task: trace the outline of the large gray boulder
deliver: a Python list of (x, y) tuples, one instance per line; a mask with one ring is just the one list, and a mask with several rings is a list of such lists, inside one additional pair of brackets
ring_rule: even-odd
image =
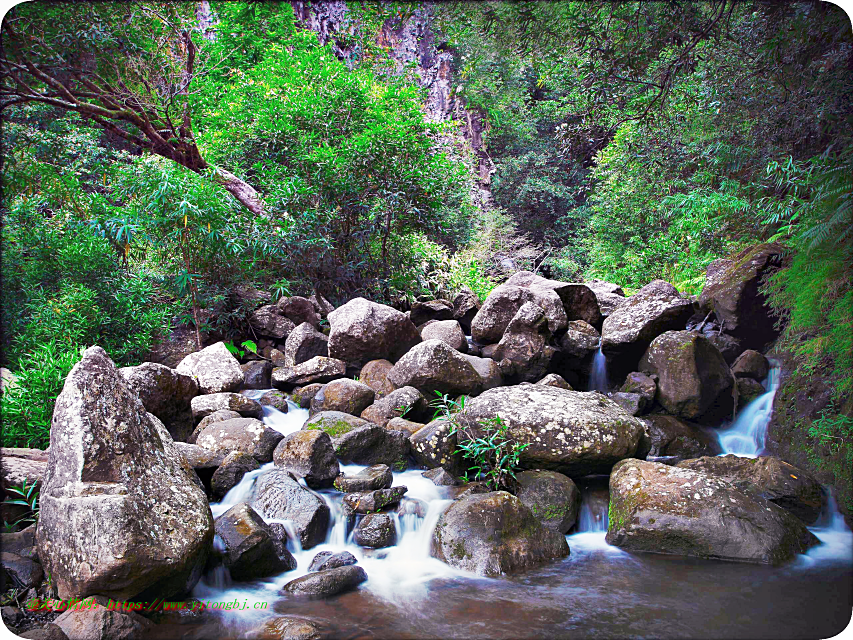
[(119, 371), (131, 389), (138, 394), (146, 410), (160, 418), (175, 441), (185, 441), (193, 429), (193, 417), (190, 405), (191, 401), (199, 392), (198, 384), (194, 378), (180, 373), (164, 365), (151, 362), (145, 362), (137, 366), (120, 368)]
[(67, 640), (136, 640), (150, 634), (155, 625), (148, 619), (131, 610), (121, 610), (109, 607), (109, 598), (100, 596), (84, 599), (85, 604), (70, 607), (52, 623), (59, 628)]
[(314, 305), (309, 299), (299, 296), (293, 296), (279, 299), (276, 305), (278, 313), (290, 319), (295, 325), (299, 325), (303, 323), (308, 323), (316, 328), (319, 324), (319, 316)]
[(344, 376), (346, 372), (346, 363), (341, 360), (320, 356), (316, 356), (293, 367), (278, 367), (273, 369), (271, 380), (273, 386), (278, 389), (289, 389), (295, 386), (307, 385), (313, 383), (327, 382)]
[(363, 492), (347, 493), (342, 502), (342, 509), (344, 516), (349, 518), (354, 514), (365, 514), (374, 513), (391, 506), (399, 503), (407, 491), (407, 487), (403, 486), (397, 486), (390, 488)]
[(259, 402), (241, 394), (226, 392), (221, 393), (214, 393), (193, 398), (191, 402), (191, 408), (193, 417), (198, 420), (220, 411), (233, 411), (244, 417), (260, 418), (263, 414), (263, 409)]
[(386, 513), (372, 513), (364, 516), (357, 525), (353, 533), (353, 537), (356, 544), (363, 547), (374, 548), (383, 548), (396, 544), (397, 539), (396, 530), (392, 516)]
[(423, 394), (413, 386), (405, 386), (391, 392), (362, 411), (361, 416), (364, 419), (384, 427), (391, 420), (395, 418), (405, 416), (413, 419), (417, 419), (426, 416), (428, 412), (428, 406)]
[(280, 433), (263, 424), (260, 420), (249, 418), (238, 418), (218, 422), (208, 425), (197, 437), (196, 444), (210, 451), (219, 452), (226, 454), (236, 451), (241, 451), (252, 455), (258, 462), (263, 463), (272, 461), (274, 449), (284, 436)]
[(457, 320), (465, 333), (470, 335), (472, 320), (481, 307), (480, 301), (476, 294), (468, 287), (463, 286), (461, 290), (453, 297), (453, 305), (454, 309), (453, 318)]
[(219, 501), (234, 487), (241, 481), (246, 473), (257, 470), (260, 466), (257, 460), (249, 453), (242, 451), (233, 451), (226, 455), (211, 476), (210, 485), (210, 492), (213, 500)]
[(406, 457), (409, 451), (409, 441), (404, 433), (383, 428), (377, 425), (368, 423), (368, 425), (356, 428), (333, 438), (333, 444), (335, 453), (340, 460), (346, 464), (374, 465), (379, 464), (385, 464), (395, 469), (402, 470), (406, 468)]
[(521, 307), (507, 326), (493, 354), (493, 360), (500, 361), (507, 359), (512, 363), (515, 376), (519, 381), (533, 381), (542, 378), (547, 371), (555, 352), (554, 348), (548, 345), (552, 335), (544, 312), (537, 304), (528, 302)]
[(136, 393), (132, 391), (102, 348), (90, 347), (69, 374), (56, 403), (52, 422), (49, 466), (40, 493), (40, 516), (37, 534), (38, 555), (60, 598), (82, 597), (97, 593), (123, 601), (148, 596), (168, 597), (191, 590), (201, 575), (213, 537), (213, 521), (204, 491), (190, 477), (193, 472), (155, 417), (146, 412)]
[(684, 421), (672, 416), (660, 414), (647, 415), (642, 419), (647, 428), (647, 434), (643, 437), (640, 448), (637, 453), (637, 457), (666, 458), (672, 463), (691, 458), (709, 455), (717, 455), (721, 450), (717, 437), (707, 429), (695, 424)]
[(385, 359), (394, 362), (421, 340), (420, 336), (414, 324), (402, 313), (390, 307), (369, 301), (363, 298), (355, 298), (329, 314), (330, 331), (329, 338), (329, 355), (351, 364), (359, 366), (373, 359)]
[(187, 439), (187, 443), (191, 444), (195, 444), (198, 436), (207, 426), (213, 423), (242, 417), (241, 414), (236, 411), (224, 409), (225, 410), (217, 410), (201, 419), (191, 434)]
[(246, 503), (238, 503), (215, 520), (216, 533), (222, 541), (225, 547), (221, 563), (229, 570), (230, 577), (237, 581), (250, 580), (272, 576), (296, 568), (296, 560), (285, 548), (275, 543), (274, 536), (269, 527), (255, 510)]
[(272, 456), (276, 466), (290, 471), (303, 478), (309, 487), (317, 489), (330, 487), (338, 476), (340, 471), (331, 439), (327, 433), (319, 430), (301, 430), (286, 435), (278, 444)]
[(492, 389), (466, 402), (464, 410), (457, 415), (456, 421), (469, 434), (476, 436), (483, 435), (483, 423), (499, 417), (508, 426), (511, 437), (520, 443), (529, 445), (521, 454), (520, 460), (522, 467), (555, 470), (573, 477), (597, 473), (608, 473), (615, 462), (635, 454), (643, 429), (643, 424), (604, 396), (596, 392), (580, 392), (542, 385), (523, 384)]
[(290, 333), (294, 330), (295, 326), (294, 322), (280, 314), (275, 305), (266, 305), (254, 311), (248, 320), (253, 330), (259, 335), (268, 337), (280, 341), (286, 339)]
[(387, 379), (387, 375), (394, 366), (389, 360), (381, 359), (368, 361), (361, 369), (359, 376), (359, 381), (367, 385), (373, 389), (376, 395), (376, 399), (379, 399), (394, 391), (395, 387)]
[(428, 398), (434, 398), (437, 392), (454, 396), (465, 394), (477, 394), (483, 389), (486, 381), (468, 360), (463, 355), (440, 340), (427, 340), (411, 348), (394, 366), (388, 375), (389, 381), (399, 388), (408, 386), (415, 387)]
[(304, 322), (299, 325), (289, 334), (285, 343), (283, 363), (285, 367), (294, 367), (317, 356), (328, 357), (328, 337), (318, 331), (311, 323)]
[(244, 382), (242, 386), (243, 389), (263, 390), (271, 388), (271, 374), (273, 367), (272, 362), (265, 360), (254, 360), (241, 365), (241, 369), (244, 374)]
[(310, 598), (324, 598), (355, 589), (360, 584), (367, 580), (367, 575), (362, 567), (355, 565), (348, 565), (316, 572), (313, 572), (287, 583), (279, 592), (283, 595), (290, 594)]
[(443, 468), (456, 477), (463, 472), (463, 462), (461, 453), (457, 448), (457, 435), (453, 430), (453, 425), (443, 418), (432, 421), (409, 437), (410, 446), (412, 455), (419, 466), (431, 469), (439, 467)]
[(720, 351), (704, 337), (694, 332), (682, 331), (668, 331), (654, 339), (640, 362), (640, 369), (658, 375), (656, 399), (669, 413), (687, 419), (700, 419), (715, 422), (732, 413), (734, 406), (735, 380)]
[(370, 466), (352, 475), (341, 474), (335, 479), (334, 484), (335, 489), (344, 493), (362, 492), (390, 488), (393, 482), (393, 476), (390, 467), (384, 464), (379, 464)]
[(304, 430), (318, 430), (323, 431), (334, 439), (354, 429), (366, 426), (370, 424), (367, 420), (342, 412), (334, 411), (323, 411), (312, 416), (305, 423), (302, 428)]
[(480, 494), (473, 494), (454, 502), (442, 513), (434, 530), (431, 545), (431, 555), (452, 566), (484, 576), (496, 576), (525, 570), (569, 555), (569, 547), (564, 536), (559, 532), (543, 527), (520, 499), (503, 491)]
[(374, 390), (361, 382), (346, 378), (342, 378), (325, 384), (312, 399), (310, 407), (312, 412), (333, 411), (339, 411), (358, 416), (373, 403), (375, 396)]
[(598, 303), (602, 317), (606, 318), (620, 305), (626, 300), (623, 289), (619, 285), (600, 280), (594, 279), (584, 283), (594, 292)]
[(453, 305), (450, 301), (438, 299), (424, 302), (414, 302), (411, 307), (410, 316), (411, 322), (417, 327), (431, 321), (443, 321), (452, 320), (454, 311)]
[(431, 322), (421, 330), (421, 336), (423, 340), (438, 339), (447, 344), (452, 348), (463, 353), (467, 353), (468, 349), (468, 342), (458, 321), (450, 319)]
[(565, 475), (553, 471), (531, 470), (516, 474), (518, 487), (516, 494), (523, 504), (529, 508), (531, 512), (543, 527), (566, 534), (576, 522), (580, 506), (580, 492), (574, 482)]
[(335, 308), (322, 294), (315, 290), (315, 292), (308, 298), (312, 303), (316, 312), (318, 313), (321, 318), (326, 318)]
[(238, 390), (244, 381), (244, 374), (237, 359), (230, 353), (223, 342), (219, 342), (205, 348), (200, 351), (188, 354), (175, 368), (177, 373), (193, 377), (197, 380), (200, 393), (205, 394), (233, 391)]
[(769, 370), (769, 363), (766, 357), (758, 351), (752, 350), (746, 350), (738, 356), (732, 365), (731, 369), (733, 374), (739, 378), (746, 377), (751, 378), (759, 382), (767, 377)]
[(266, 519), (280, 519), (292, 521), (296, 532), (300, 539), (302, 546), (307, 549), (323, 542), (325, 538), (330, 518), (330, 510), (325, 501), (316, 494), (300, 485), (290, 473), (284, 470), (276, 469), (259, 476), (250, 505)]
[(643, 551), (756, 563), (779, 564), (819, 542), (802, 522), (777, 505), (761, 499), (754, 499), (722, 479), (688, 469), (632, 459), (618, 463), (610, 477), (610, 505), (607, 543), (632, 551)]

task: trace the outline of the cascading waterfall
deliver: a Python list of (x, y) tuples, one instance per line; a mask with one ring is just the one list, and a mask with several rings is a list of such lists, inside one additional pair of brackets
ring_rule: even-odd
[(776, 360), (770, 360), (771, 368), (767, 378), (764, 382), (766, 392), (751, 402), (739, 413), (731, 426), (719, 432), (718, 436), (723, 455), (730, 454), (746, 457), (757, 457), (765, 448), (767, 428), (772, 415), (774, 397), (779, 386), (780, 374), (780, 365)]
[(600, 340), (593, 362), (593, 365), (590, 377), (589, 391), (598, 391), (605, 394), (609, 390), (609, 385), (607, 375), (607, 363), (605, 355), (603, 354), (602, 341)]

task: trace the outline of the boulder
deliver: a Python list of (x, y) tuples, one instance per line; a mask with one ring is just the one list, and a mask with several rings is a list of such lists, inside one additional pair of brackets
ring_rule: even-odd
[(220, 466), (225, 458), (225, 454), (211, 451), (192, 443), (175, 442), (174, 446), (183, 456), (191, 468), (196, 470), (201, 469), (215, 469)]
[(716, 421), (732, 413), (734, 405), (734, 379), (721, 353), (704, 337), (694, 332), (682, 331), (668, 331), (653, 340), (641, 361), (640, 368), (658, 375), (656, 399), (669, 413), (683, 418)]
[(313, 622), (292, 616), (280, 616), (266, 622), (258, 629), (253, 631), (250, 636), (258, 640), (320, 640), (322, 633), (322, 628)]
[(767, 358), (759, 352), (754, 350), (745, 350), (733, 363), (731, 369), (732, 373), (738, 378), (748, 377), (760, 382), (768, 376), (769, 370), (769, 364)]
[(291, 398), (293, 402), (303, 409), (308, 409), (313, 398), (320, 390), (324, 385), (320, 383), (313, 383), (294, 389), (291, 394)]
[(708, 266), (705, 284), (699, 299), (699, 304), (706, 309), (712, 309), (726, 332), (741, 340), (744, 348), (759, 349), (775, 339), (778, 334), (775, 324), (775, 319), (768, 305), (765, 294), (760, 290), (767, 277), (781, 265), (787, 249), (781, 245), (773, 243), (756, 245), (745, 249), (729, 260), (716, 260)]
[(194, 377), (198, 383), (200, 393), (207, 394), (234, 391), (238, 390), (244, 381), (244, 375), (238, 361), (228, 350), (223, 342), (218, 342), (199, 351), (188, 355), (177, 365), (175, 372)]
[(216, 422), (238, 418), (242, 418), (241, 414), (236, 411), (226, 409), (215, 411), (204, 417), (195, 428), (192, 433), (187, 439), (187, 444), (195, 444), (198, 436), (207, 426)]
[(723, 354), (724, 358), (729, 365), (733, 364), (737, 357), (743, 350), (741, 341), (725, 333), (717, 331), (703, 331), (703, 335)]
[(382, 359), (368, 361), (361, 369), (359, 376), (359, 381), (367, 385), (373, 389), (376, 395), (377, 400), (391, 393), (396, 388), (387, 379), (387, 375), (394, 366), (390, 361)]
[[(500, 417), (508, 427), (511, 437), (521, 444), (530, 444), (521, 454), (520, 460), (522, 467), (555, 470), (573, 477), (597, 473), (608, 473), (613, 464), (622, 459), (634, 455), (643, 431), (642, 423), (604, 396), (596, 392), (578, 392), (540, 385), (524, 384), (492, 389), (466, 402), (465, 409), (456, 416), (456, 422), (470, 435), (476, 437), (483, 434), (483, 423)], [(413, 451), (417, 449), (413, 441)]]
[(517, 496), (543, 527), (566, 535), (577, 519), (580, 506), (580, 492), (574, 482), (565, 475), (552, 471), (533, 470), (517, 473)]
[(191, 469), (155, 417), (146, 412), (136, 393), (132, 391), (102, 348), (90, 347), (72, 369), (56, 402), (51, 427), (50, 457), (40, 494), (40, 514), (37, 532), (38, 555), (60, 598), (81, 597), (96, 593), (124, 600), (155, 594), (166, 598), (191, 590), (201, 575), (213, 537), (213, 522), (204, 491), (193, 481)]
[(416, 345), (399, 360), (388, 374), (388, 380), (398, 388), (409, 386), (416, 388), (427, 397), (434, 398), (437, 392), (451, 395), (478, 394), (486, 384), (483, 378), (469, 361), (461, 354), (440, 340), (428, 340)]
[(370, 425), (368, 421), (362, 419), (343, 412), (331, 411), (317, 413), (306, 421), (302, 428), (304, 430), (322, 430), (334, 439), (354, 429)]
[(283, 413), (287, 413), (289, 410), (288, 400), (286, 394), (278, 390), (271, 390), (263, 394), (258, 400), (259, 404), (271, 407)]
[(610, 506), (607, 542), (630, 551), (643, 551), (756, 563), (779, 564), (819, 542), (802, 522), (780, 507), (764, 500), (752, 498), (722, 479), (688, 469), (631, 459), (615, 465), (610, 478)]
[(197, 420), (204, 418), (216, 412), (225, 410), (237, 412), (242, 417), (260, 418), (263, 414), (263, 409), (259, 402), (246, 396), (236, 393), (224, 392), (198, 396), (192, 399), (191, 406), (193, 417)]
[[(222, 559), (223, 564), (229, 571), (231, 578), (236, 581), (243, 581), (272, 576), (296, 568), (296, 560), (288, 551), (276, 545), (269, 527), (255, 510), (246, 503), (238, 503), (215, 520), (216, 533), (222, 541), (225, 547)], [(279, 555), (282, 550), (284, 555)]]
[(158, 363), (145, 362), (137, 366), (120, 368), (119, 371), (131, 389), (138, 394), (146, 410), (159, 418), (164, 424), (175, 441), (185, 441), (193, 429), (193, 417), (190, 405), (191, 401), (199, 392), (198, 384), (193, 377), (179, 373), (175, 370)]
[(393, 477), (390, 467), (384, 464), (378, 464), (366, 468), (353, 475), (340, 474), (334, 481), (334, 488), (344, 493), (364, 492), (382, 489), (390, 488), (393, 482)]
[(289, 472), (281, 469), (276, 469), (260, 475), (256, 483), (254, 496), (251, 501), (251, 506), (266, 519), (279, 519), (292, 521), (303, 548), (307, 549), (321, 543), (325, 540), (330, 518), (330, 509), (322, 498), (299, 484)]
[(585, 283), (593, 292), (596, 297), (602, 317), (606, 318), (621, 304), (625, 301), (624, 291), (618, 285), (600, 280), (595, 279)]
[(552, 373), (547, 375), (537, 382), (535, 384), (539, 385), (550, 386), (568, 390), (572, 390), (572, 387), (560, 375)]
[(420, 418), (428, 414), (428, 406), (423, 394), (417, 389), (411, 386), (405, 386), (391, 392), (365, 409), (361, 413), (362, 418), (384, 427), (391, 419), (406, 416), (414, 418)]
[(656, 375), (654, 378), (642, 372), (633, 372), (628, 374), (620, 390), (622, 392), (642, 395), (646, 400), (647, 405), (651, 406), (655, 399), (657, 388)]
[(309, 299), (299, 296), (293, 296), (279, 299), (276, 305), (278, 313), (289, 318), (296, 326), (306, 322), (316, 328), (319, 324), (319, 316), (313, 304)]
[(461, 454), (457, 449), (457, 433), (451, 433), (453, 425), (442, 419), (438, 419), (429, 423), (409, 438), (412, 455), (419, 466), (429, 469), (442, 467), (455, 476), (461, 474), (463, 470), (463, 462)]
[(234, 487), (241, 481), (246, 473), (260, 468), (258, 461), (249, 453), (242, 451), (233, 451), (226, 455), (219, 466), (211, 477), (211, 495), (214, 501), (219, 501)]
[(336, 411), (347, 413), (358, 416), (373, 403), (375, 395), (374, 390), (365, 384), (348, 378), (342, 378), (328, 383), (321, 389), (317, 393), (311, 401), (311, 412)]
[(720, 457), (705, 457), (679, 462), (677, 466), (720, 478), (730, 483), (748, 495), (760, 497), (774, 503), (783, 508), (807, 524), (813, 524), (819, 517), (824, 504), (823, 492), (820, 483), (808, 473), (775, 457), (763, 456), (756, 458), (743, 458), (731, 454)]
[(12, 448), (2, 447), (0, 451), (0, 481), (3, 489), (10, 486), (19, 486), (25, 482), (29, 485), (31, 484), (40, 485), (46, 473), (49, 457), (49, 452), (30, 448)]
[(280, 433), (266, 426), (259, 420), (251, 418), (238, 418), (218, 422), (208, 425), (197, 437), (196, 444), (208, 450), (227, 454), (236, 451), (241, 451), (252, 455), (259, 463), (272, 462), (273, 452), (278, 443), (284, 436)]
[(367, 514), (377, 512), (385, 508), (399, 503), (403, 496), (407, 491), (407, 487), (403, 486), (397, 486), (392, 488), (376, 490), (365, 492), (347, 493), (344, 497), (342, 504), (342, 508), (345, 516), (349, 517), (353, 514)]
[(273, 455), (273, 460), (276, 466), (291, 471), (296, 475), (303, 478), (308, 486), (315, 489), (331, 487), (340, 470), (331, 439), (327, 433), (319, 430), (304, 430), (291, 433), (285, 436), (277, 446)]
[(29, 552), (36, 544), (35, 535), (36, 527), (31, 526), (17, 532), (0, 532), (0, 550), (23, 557), (27, 557)]
[(20, 637), (30, 640), (70, 640), (62, 629), (55, 624), (49, 623), (42, 627), (36, 627), (20, 634)]
[(195, 352), (199, 349), (195, 328), (185, 325), (180, 325), (169, 330), (169, 334), (159, 343), (153, 346), (143, 360), (159, 363), (171, 368), (175, 368), (188, 355)]
[(638, 457), (668, 458), (671, 462), (707, 455), (715, 455), (721, 452), (718, 440), (710, 431), (698, 425), (689, 423), (672, 416), (656, 414), (647, 416), (642, 420), (647, 427), (647, 433), (637, 453)]
[(331, 551), (321, 551), (314, 556), (308, 568), (308, 572), (321, 571), (331, 569), (343, 566), (348, 566), (357, 564), (357, 559), (351, 553), (344, 551), (335, 553)]
[(736, 378), (738, 397), (738, 410), (744, 407), (757, 398), (764, 394), (766, 391), (762, 384), (753, 378), (744, 377), (740, 378)]
[(654, 338), (667, 331), (683, 329), (693, 313), (693, 303), (689, 300), (681, 297), (675, 287), (663, 280), (654, 280), (625, 301), (606, 318), (602, 326), (602, 349), (610, 361), (621, 363), (616, 367), (627, 372), (636, 369), (636, 364)]
[(637, 393), (620, 392), (609, 394), (609, 398), (632, 416), (639, 416), (644, 414), (649, 407), (649, 402), (645, 396)]
[(133, 611), (111, 608), (110, 599), (97, 596), (75, 607), (69, 608), (52, 622), (71, 640), (137, 640), (149, 634), (155, 626), (151, 621)]
[(494, 360), (500, 361), (506, 358), (512, 363), (517, 378), (522, 381), (534, 381), (545, 375), (556, 350), (548, 344), (551, 338), (551, 332), (548, 327), (548, 321), (543, 311), (538, 305), (529, 302), (522, 305), (507, 326), (492, 356)]
[(309, 298), (313, 305), (315, 310), (321, 318), (326, 318), (335, 308), (323, 295), (316, 291)]
[(386, 359), (393, 363), (421, 340), (416, 328), (404, 314), (390, 307), (369, 301), (363, 298), (355, 298), (329, 314), (330, 329), (329, 342), (329, 356), (359, 366), (373, 359)]
[(404, 470), (407, 465), (406, 460), (409, 450), (409, 444), (406, 436), (402, 432), (388, 430), (372, 423), (349, 431), (332, 439), (337, 457), (345, 464), (373, 465), (380, 464), (385, 464), (399, 470)]
[(453, 319), (457, 320), (465, 333), (470, 335), (472, 320), (481, 307), (481, 303), (477, 296), (470, 288), (463, 286), (461, 290), (454, 296), (453, 303), (454, 312)]
[(0, 395), (4, 391), (13, 389), (19, 387), (19, 379), (13, 372), (5, 367), (0, 367)]
[(3, 590), (17, 589), (26, 590), (40, 585), (44, 577), (43, 566), (33, 560), (11, 552), (4, 550), (0, 554), (0, 565), (2, 565)]
[(367, 575), (362, 567), (355, 565), (349, 565), (321, 571), (313, 572), (289, 582), (281, 589), (280, 594), (285, 595), (289, 594), (311, 598), (324, 598), (357, 588), (357, 586), (367, 580)]
[(437, 486), (458, 486), (460, 483), (458, 479), (441, 467), (437, 467), (423, 472), (422, 476), (432, 481)]
[(503, 491), (480, 494), (473, 494), (454, 502), (442, 513), (434, 530), (431, 545), (431, 554), (451, 566), (485, 576), (495, 576), (517, 572), (569, 555), (569, 547), (564, 536), (556, 531), (543, 527), (519, 498)]
[(279, 341), (285, 340), (295, 327), (295, 323), (283, 315), (279, 313), (275, 305), (266, 305), (254, 311), (248, 320), (253, 330), (259, 335), (269, 337)]
[(267, 356), (270, 360), (274, 367), (285, 367), (286, 365), (285, 355), (284, 352), (276, 348), (270, 348)]
[(346, 372), (346, 363), (341, 360), (319, 356), (315, 356), (309, 360), (293, 367), (281, 367), (273, 369), (271, 380), (274, 387), (278, 389), (286, 389), (296, 386), (302, 386), (312, 383), (327, 382), (344, 376)]
[(425, 302), (414, 302), (411, 307), (410, 316), (410, 320), (415, 326), (419, 326), (429, 321), (447, 321), (453, 319), (454, 309), (453, 304), (449, 301), (439, 299)]
[(398, 417), (390, 420), (383, 426), (390, 430), (403, 432), (406, 437), (409, 437), (425, 426), (424, 423), (415, 422)]
[(495, 387), (500, 386), (504, 383), (503, 375), (503, 371), (500, 364), (491, 358), (476, 356), (470, 353), (459, 353), (463, 358), (468, 361), (481, 378), (481, 386), (482, 390), (490, 389)]
[(254, 360), (240, 366), (244, 374), (244, 382), (242, 386), (243, 389), (256, 389), (254, 390), (269, 389), (271, 386), (271, 374), (273, 367), (272, 361), (264, 360)]
[(353, 533), (354, 542), (360, 546), (372, 548), (383, 548), (396, 544), (397, 539), (397, 535), (394, 521), (391, 515), (386, 513), (372, 513), (364, 516), (356, 526)]
[(601, 337), (597, 330), (589, 324), (580, 320), (569, 322), (565, 333), (559, 337), (558, 343), (562, 351), (567, 355), (578, 360), (584, 359), (590, 356), (598, 350)]
[(421, 330), (421, 336), (423, 340), (430, 340), (435, 339), (440, 340), (452, 348), (463, 353), (467, 353), (468, 349), (468, 343), (466, 338), (458, 321), (454, 320), (442, 320), (432, 322)]
[(321, 333), (312, 324), (304, 322), (299, 325), (289, 334), (285, 343), (283, 365), (277, 366), (294, 367), (318, 356), (328, 357), (328, 337)]

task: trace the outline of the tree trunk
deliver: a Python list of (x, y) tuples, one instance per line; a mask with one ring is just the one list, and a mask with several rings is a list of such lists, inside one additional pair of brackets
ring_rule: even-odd
[(250, 211), (258, 216), (264, 214), (264, 203), (261, 197), (253, 187), (233, 174), (223, 169), (216, 167), (214, 170), (214, 180), (233, 196)]

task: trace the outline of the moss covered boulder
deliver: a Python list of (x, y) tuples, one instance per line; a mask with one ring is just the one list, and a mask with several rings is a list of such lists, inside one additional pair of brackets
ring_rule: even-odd
[(321, 388), (313, 398), (310, 407), (312, 412), (333, 411), (338, 411), (357, 416), (373, 403), (375, 395), (374, 390), (361, 382), (346, 378), (342, 378), (328, 383)]
[(518, 488), (516, 495), (530, 510), (543, 527), (565, 534), (569, 531), (577, 519), (580, 505), (580, 492), (574, 482), (566, 476), (557, 472), (536, 470), (517, 473)]

